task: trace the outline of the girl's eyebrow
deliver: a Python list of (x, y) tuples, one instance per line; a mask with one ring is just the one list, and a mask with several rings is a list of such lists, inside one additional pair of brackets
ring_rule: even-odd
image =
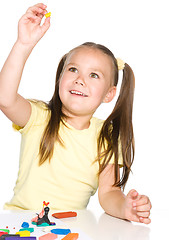
[(72, 63), (68, 63), (67, 66), (71, 65), (76, 66), (78, 66), (78, 64)]

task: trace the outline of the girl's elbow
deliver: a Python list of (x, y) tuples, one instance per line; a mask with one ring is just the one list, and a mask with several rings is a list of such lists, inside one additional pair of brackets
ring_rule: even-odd
[(0, 108), (1, 110), (9, 108), (11, 108), (11, 106), (13, 106), (16, 100), (16, 98), (14, 97), (8, 96), (10, 95), (6, 96), (2, 96), (4, 95), (0, 93)]

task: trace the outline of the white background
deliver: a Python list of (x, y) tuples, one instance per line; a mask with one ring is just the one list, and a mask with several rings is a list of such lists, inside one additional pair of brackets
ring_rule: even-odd
[[(135, 74), (136, 79), (136, 83), (133, 118), (136, 146), (135, 161), (132, 168), (133, 172), (126, 186), (125, 193), (132, 188), (137, 189), (139, 193), (148, 195), (150, 198), (155, 209), (169, 209), (168, 205), (169, 201), (168, 192), (168, 172), (169, 166), (168, 141), (169, 129), (168, 124), (169, 120), (168, 107), (168, 84), (169, 78), (168, 74), (169, 64), (169, 41), (168, 26), (169, 22), (168, 5), (168, 0), (144, 0), (140, 1), (130, 0), (106, 0), (102, 1), (98, 0), (59, 0), (61, 1), (46, 0), (44, 3), (48, 5), (48, 11), (52, 11), (51, 23), (51, 27), (45, 36), (37, 45), (29, 58), (25, 68), (19, 90), (19, 93), (26, 98), (34, 98), (48, 101), (53, 94), (57, 65), (62, 55), (74, 47), (86, 41), (92, 41), (103, 44), (112, 50), (116, 57), (120, 57), (131, 66)], [(3, 209), (3, 204), (11, 198), (13, 193), (13, 189), (17, 175), (19, 160), (20, 134), (13, 131), (11, 127), (11, 123), (0, 111), (0, 209)], [(5, 60), (17, 37), (17, 25), (19, 19), (29, 6), (33, 5), (38, 2), (34, 0), (25, 1), (23, 0), (6, 0), (1, 2), (0, 25), (0, 68), (2, 67)], [(112, 109), (114, 103), (109, 104), (104, 104), (95, 115), (104, 119)], [(91, 198), (88, 208), (96, 209), (101, 212), (97, 198), (97, 194)]]

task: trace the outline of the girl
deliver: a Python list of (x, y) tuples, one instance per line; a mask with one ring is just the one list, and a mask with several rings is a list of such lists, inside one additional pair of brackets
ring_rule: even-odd
[[(5, 204), (5, 209), (38, 209), (42, 201), (48, 197), (52, 209), (82, 209), (87, 206), (90, 196), (94, 194), (99, 186), (99, 201), (106, 213), (119, 218), (148, 224), (151, 206), (149, 198), (143, 195), (139, 195), (136, 190), (131, 190), (126, 197), (120, 189), (125, 186), (128, 179), (134, 155), (134, 141), (132, 125), (132, 112), (134, 85), (134, 75), (129, 65), (116, 60), (111, 51), (102, 45), (91, 43), (82, 44), (63, 56), (57, 69), (55, 91), (52, 98), (48, 104), (41, 101), (27, 100), (17, 93), (18, 88), (26, 60), (37, 43), (50, 27), (50, 17), (46, 19), (41, 27), (41, 20), (47, 12), (45, 4), (38, 4), (29, 8), (20, 20), (18, 30), (18, 38), (0, 73), (0, 107), (2, 111), (13, 123), (13, 127), (22, 133), (22, 137), (19, 172), (12, 200)], [(99, 105), (103, 102), (108, 103), (115, 97), (118, 80), (118, 69), (123, 69), (123, 80), (119, 97), (112, 113), (105, 121), (92, 117)], [(123, 171), (121, 178), (119, 169), (122, 165)]]

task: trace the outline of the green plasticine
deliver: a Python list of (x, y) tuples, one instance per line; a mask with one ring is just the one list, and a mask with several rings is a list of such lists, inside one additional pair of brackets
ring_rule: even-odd
[(30, 233), (34, 232), (34, 228), (23, 228), (18, 231), (25, 231), (26, 230), (30, 232)]
[(11, 231), (8, 229), (0, 229), (0, 231), (9, 233)]
[(50, 225), (46, 223), (43, 223), (39, 225), (38, 226), (36, 222), (32, 222), (32, 224), (37, 226), (38, 227), (50, 226)]

